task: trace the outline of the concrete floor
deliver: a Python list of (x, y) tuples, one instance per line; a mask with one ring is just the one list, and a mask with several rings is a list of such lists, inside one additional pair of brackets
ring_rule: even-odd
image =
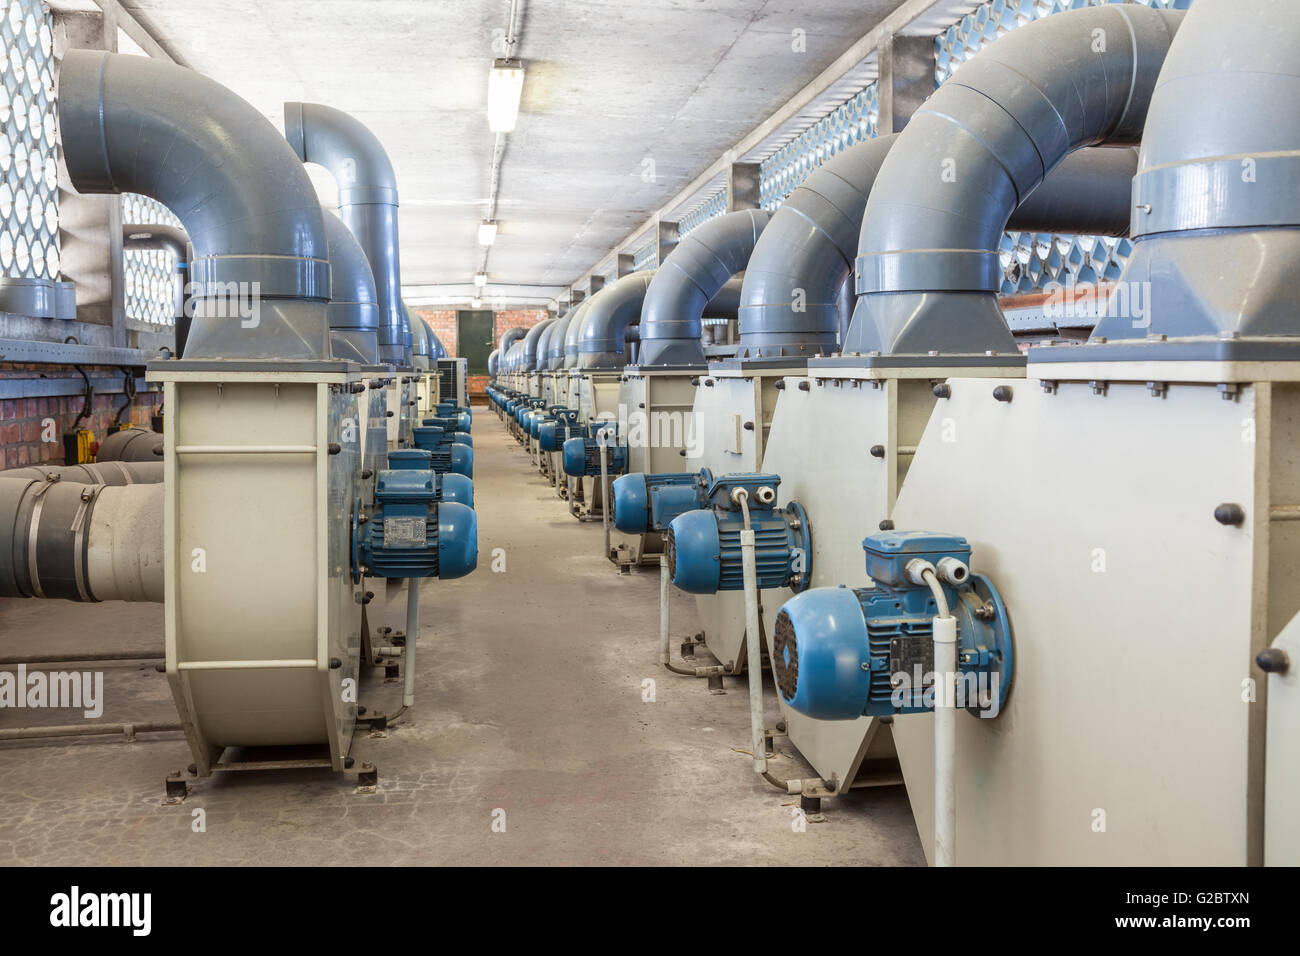
[[(351, 778), (320, 771), (217, 775), (199, 782), (183, 805), (163, 806), (163, 777), (192, 761), (179, 733), (47, 742), (0, 742), (0, 864), (492, 864), (513, 865), (652, 864), (923, 865), (923, 855), (903, 788), (857, 791), (825, 804), (827, 821), (796, 829), (793, 811), (797, 799), (777, 793), (750, 770), (746, 686), (733, 680), (726, 696), (710, 695), (703, 681), (669, 674), (657, 664), (657, 570), (622, 576), (601, 555), (601, 526), (574, 521), (488, 408), (475, 413), (476, 495), (479, 519), (479, 569), (466, 580), (425, 585), (416, 706), (382, 739), (356, 738), (352, 754), (379, 767), (379, 793), (359, 796)], [(162, 608), (114, 603), (95, 605), (0, 599), (0, 656), (131, 648), (161, 653)], [(163, 676), (147, 661), (105, 667), (105, 721), (173, 721), (177, 718)], [(0, 728), (77, 722), (68, 711), (0, 710)], [(400, 702), (400, 688), (377, 677), (363, 685), (361, 702), (381, 712)], [(679, 594), (674, 603), (675, 642), (695, 629), (694, 605)], [(809, 773), (784, 741), (772, 769), (785, 777)], [(655, 702), (643, 702), (642, 681), (655, 681)], [(492, 572), (493, 550), (505, 554), (505, 571)], [(497, 810), (504, 811), (505, 833), (492, 829)], [(198, 809), (204, 810), (206, 831), (195, 833)], [(778, 709), (768, 686), (770, 721)]]

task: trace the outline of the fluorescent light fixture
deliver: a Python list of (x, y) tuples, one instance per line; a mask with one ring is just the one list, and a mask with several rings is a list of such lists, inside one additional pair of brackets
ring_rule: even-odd
[(488, 104), (488, 116), (490, 131), (498, 133), (508, 133), (513, 131), (516, 126), (525, 72), (522, 61), (515, 59), (496, 59), (489, 75)]
[(488, 278), (486, 272), (479, 272), (474, 275), (474, 285), (481, 288), (487, 284)]
[(497, 235), (498, 225), (495, 221), (487, 220), (480, 223), (478, 230), (478, 241), (481, 246), (492, 246)]
[(476, 297), (471, 300), (471, 307), (476, 310), (481, 308), (483, 303), (481, 298)]

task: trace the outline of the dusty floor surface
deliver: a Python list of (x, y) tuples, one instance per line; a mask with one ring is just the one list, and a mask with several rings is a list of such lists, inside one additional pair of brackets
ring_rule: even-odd
[[(825, 805), (827, 821), (798, 828), (792, 801), (755, 777), (749, 766), (747, 697), (743, 681), (731, 681), (727, 695), (710, 695), (703, 681), (672, 675), (657, 665), (658, 572), (650, 569), (623, 577), (601, 555), (601, 526), (576, 522), (488, 408), (477, 408), (474, 420), (480, 565), (473, 576), (424, 586), (416, 707), (381, 740), (358, 736), (352, 754), (380, 768), (379, 793), (357, 795), (352, 778), (319, 771), (219, 775), (201, 780), (181, 806), (163, 806), (163, 777), (193, 759), (180, 733), (0, 744), (0, 865), (19, 864), (559, 864), (732, 864), (865, 865), (925, 863), (903, 788), (857, 791)], [(161, 606), (0, 600), (0, 656), (132, 649), (161, 655)], [(105, 722), (176, 720), (166, 681), (150, 661), (105, 665)], [(74, 723), (79, 712), (0, 709), (0, 728)], [(400, 703), (400, 687), (377, 676), (363, 684), (361, 703), (383, 712)], [(674, 604), (674, 646), (695, 624), (693, 603), (678, 594)], [(786, 777), (808, 773), (808, 769), (783, 740), (773, 769)], [(490, 570), (495, 548), (505, 549), (506, 571)], [(654, 679), (654, 702), (643, 701), (643, 679)], [(770, 720), (778, 708), (768, 686)], [(207, 829), (195, 833), (199, 808)]]

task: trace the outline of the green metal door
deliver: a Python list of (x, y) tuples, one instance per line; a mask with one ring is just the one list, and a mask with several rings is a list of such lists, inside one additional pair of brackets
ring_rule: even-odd
[(459, 356), (468, 360), (467, 375), (487, 375), (488, 358), (495, 345), (493, 338), (495, 313), (489, 310), (461, 310), (457, 312), (458, 320), (458, 346)]

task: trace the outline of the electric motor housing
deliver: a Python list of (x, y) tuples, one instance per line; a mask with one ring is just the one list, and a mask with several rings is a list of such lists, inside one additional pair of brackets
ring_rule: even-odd
[[(563, 443), (563, 467), (566, 474), (573, 477), (599, 477), (601, 473), (600, 440), (592, 434), (587, 436), (570, 438)], [(616, 439), (607, 439), (604, 445), (607, 474), (611, 476), (622, 475), (628, 468), (628, 451), (626, 446), (617, 443)], [(588, 427), (589, 431), (605, 427), (594, 424)]]
[(473, 478), (473, 448), (449, 435), (437, 426), (423, 426), (412, 429), (416, 448), (430, 453), (432, 470), (439, 474), (453, 473)]
[(936, 575), (957, 626), (958, 704), (974, 715), (992, 717), (1000, 713), (1011, 685), (1013, 658), (1009, 617), (1001, 596), (987, 576), (969, 572), (971, 545), (960, 536), (920, 532), (883, 532), (864, 539), (867, 571), (875, 586), (866, 588), (826, 587), (810, 589), (786, 602), (777, 616), (773, 636), (774, 675), (783, 700), (795, 711), (818, 719), (833, 720), (930, 712), (934, 705), (934, 658), (933, 621), (938, 609), (929, 586), (908, 572), (908, 565), (921, 560), (938, 569), (941, 560), (949, 563), (947, 573)]
[(404, 467), (382, 470), (376, 483), (375, 504), (370, 516), (358, 517), (354, 532), (354, 575), (391, 578), (412, 578), (435, 577), (450, 579), (464, 576), (475, 570), (477, 558), (477, 538), (476, 515), (473, 509), (456, 501), (437, 501), (437, 476), (430, 470)]
[(539, 427), (537, 437), (540, 450), (549, 453), (561, 451), (564, 442), (572, 437), (586, 437), (586, 430), (579, 422), (579, 411), (559, 406), (552, 420), (543, 422)]
[(742, 489), (746, 492), (751, 526), (755, 536), (755, 566), (758, 589), (788, 587), (798, 591), (807, 586), (811, 569), (811, 529), (804, 508), (795, 501), (779, 508), (775, 505), (780, 478), (770, 474), (734, 474), (718, 477), (709, 487), (706, 499), (710, 507), (683, 512), (670, 522), (664, 548), (673, 585), (687, 593), (706, 594), (744, 589), (741, 540), (745, 517), (735, 494)]
[(435, 405), (434, 413), (436, 417), (455, 417), (463, 416), (466, 423), (465, 431), (470, 431), (469, 425), (472, 423), (472, 411), (469, 407), (457, 405), (455, 402), (440, 402)]
[(469, 435), (471, 431), (471, 422), (468, 414), (462, 411), (449, 416), (437, 415), (425, 418), (422, 422), (423, 425), (440, 427), (450, 434), (457, 433)]
[[(440, 474), (435, 472), (435, 500), (461, 503), (469, 507), (474, 507), (473, 484), (471, 477), (457, 473), (444, 473)], [(416, 448), (392, 451), (388, 453), (388, 464), (390, 469), (399, 470), (421, 470), (432, 471), (432, 454), (427, 450)]]
[(625, 475), (615, 480), (611, 487), (612, 517), (614, 528), (626, 534), (642, 534), (666, 530), (673, 519), (685, 512), (706, 507), (709, 490), (713, 483), (713, 475), (707, 468), (698, 472), (649, 474), (635, 473)]

